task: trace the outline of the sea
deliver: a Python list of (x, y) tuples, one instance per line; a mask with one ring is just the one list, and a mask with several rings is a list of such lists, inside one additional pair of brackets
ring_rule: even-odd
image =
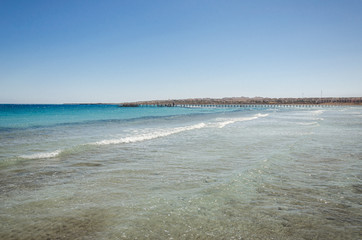
[(362, 107), (354, 106), (275, 106), (223, 107), (219, 106), (199, 107), (120, 107), (116, 105), (0, 105), (0, 239), (166, 239), (329, 239), (362, 239)]

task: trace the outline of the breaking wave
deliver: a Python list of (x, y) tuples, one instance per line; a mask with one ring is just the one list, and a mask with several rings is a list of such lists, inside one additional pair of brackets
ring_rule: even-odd
[(152, 132), (133, 136), (125, 137), (117, 139), (111, 139), (99, 141), (93, 144), (96, 145), (105, 145), (114, 144), (131, 143), (154, 139), (162, 137), (164, 137), (186, 131), (203, 128), (206, 127), (206, 123), (201, 123), (193, 125), (184, 127), (179, 127), (171, 129), (162, 129)]
[(27, 155), (23, 155), (19, 156), (20, 158), (25, 159), (38, 159), (53, 158), (59, 156), (62, 151), (60, 150), (55, 150), (57, 151), (49, 152), (44, 152), (31, 154)]
[(311, 112), (313, 116), (314, 115), (320, 115), (326, 111), (324, 110), (316, 110)]
[(218, 128), (222, 128), (230, 124), (237, 123), (235, 122), (249, 121), (257, 119), (261, 117), (265, 117), (269, 115), (267, 114), (259, 114), (261, 113), (257, 114), (251, 117), (247, 117), (237, 118), (232, 119), (223, 121), (217, 123), (218, 127)]
[(230, 124), (238, 122), (254, 120), (259, 118), (268, 116), (268, 114), (257, 114), (250, 117), (234, 118), (228, 119), (224, 119), (220, 121), (211, 123), (200, 123), (192, 125), (182, 127), (178, 127), (165, 129), (154, 129), (149, 131), (145, 133), (132, 135), (119, 138), (107, 139), (101, 140), (96, 142), (83, 144), (69, 148), (65, 149), (59, 149), (54, 151), (48, 152), (42, 152), (18, 156), (18, 158), (23, 159), (44, 159), (55, 158), (62, 154), (71, 153), (77, 152), (87, 146), (97, 146), (117, 144), (123, 144), (139, 142), (165, 137), (183, 132), (188, 131), (205, 128), (206, 127), (215, 128), (222, 128)]
[(301, 122), (296, 124), (306, 126), (315, 125), (319, 125), (319, 123), (317, 122)]

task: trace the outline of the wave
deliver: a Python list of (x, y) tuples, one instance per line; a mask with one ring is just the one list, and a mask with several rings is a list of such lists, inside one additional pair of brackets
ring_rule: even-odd
[(319, 115), (325, 112), (325, 110), (317, 110), (310, 112), (314, 115)]
[[(171, 135), (186, 131), (188, 131), (213, 126), (212, 124), (198, 123), (200, 124), (190, 125), (192, 126), (179, 127), (171, 129), (161, 129), (148, 133), (141, 134), (133, 136), (126, 137), (114, 139), (109, 139), (96, 142), (91, 145), (102, 145), (119, 144), (139, 142), (154, 139)], [(217, 128), (222, 128), (230, 124), (243, 121), (247, 121), (254, 120), (261, 117), (265, 117), (269, 115), (267, 114), (257, 114), (251, 117), (236, 118), (217, 123)]]
[(61, 153), (71, 153), (75, 151), (75, 149), (79, 150), (79, 148), (85, 147), (91, 145), (99, 145), (122, 144), (138, 142), (164, 137), (186, 131), (194, 130), (203, 128), (207, 126), (205, 123), (200, 123), (194, 125), (169, 129), (161, 129), (155, 130), (151, 132), (132, 136), (115, 139), (108, 139), (92, 143), (84, 144), (73, 147), (69, 149), (60, 150), (60, 149), (50, 152), (42, 152), (25, 155), (18, 156), (18, 159), (25, 159), (29, 160), (40, 159), (46, 159), (58, 157)]
[(31, 154), (27, 155), (23, 155), (19, 156), (19, 158), (26, 159), (39, 159), (52, 158), (56, 157), (60, 155), (62, 151), (60, 150), (55, 150), (57, 151), (49, 152), (44, 152)]
[(141, 134), (137, 134), (130, 136), (123, 137), (119, 138), (107, 139), (91, 143), (87, 143), (65, 149), (59, 149), (54, 151), (48, 152), (42, 152), (25, 155), (18, 156), (18, 159), (44, 159), (55, 158), (68, 153), (70, 154), (75, 152), (79, 152), (79, 149), (86, 149), (87, 146), (99, 146), (117, 144), (123, 144), (139, 142), (165, 137), (183, 132), (188, 131), (209, 127), (213, 128), (215, 127), (222, 128), (226, 126), (237, 122), (254, 120), (259, 118), (268, 116), (268, 114), (256, 114), (256, 115), (249, 117), (226, 119), (224, 121), (211, 123), (203, 123), (203, 122), (196, 124), (182, 127), (178, 127), (166, 129), (155, 129)]
[(317, 122), (301, 122), (296, 124), (306, 126), (311, 125), (319, 125), (319, 123)]
[(206, 123), (201, 123), (193, 125), (184, 127), (179, 127), (171, 129), (167, 129), (165, 130), (163, 129), (148, 133), (132, 136), (116, 139), (103, 140), (98, 142), (94, 143), (94, 145), (107, 145), (114, 144), (131, 143), (144, 141), (167, 136), (178, 133), (191, 130), (198, 129), (206, 127)]
[(237, 123), (235, 122), (249, 121), (257, 119), (261, 117), (265, 117), (269, 115), (270, 114), (259, 114), (261, 113), (257, 114), (251, 117), (235, 118), (233, 119), (220, 122), (217, 123), (218, 127), (218, 128), (222, 128), (230, 124)]

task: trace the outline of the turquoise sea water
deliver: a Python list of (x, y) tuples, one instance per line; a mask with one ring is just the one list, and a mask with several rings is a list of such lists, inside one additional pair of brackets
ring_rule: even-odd
[(122, 108), (112, 105), (0, 105), (0, 239), (357, 239), (361, 238), (362, 224), (361, 196), (362, 188), (362, 107), (288, 108), (165, 108), (156, 107)]

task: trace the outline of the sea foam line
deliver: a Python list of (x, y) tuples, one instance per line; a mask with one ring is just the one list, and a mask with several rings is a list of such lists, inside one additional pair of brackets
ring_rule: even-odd
[(314, 115), (320, 115), (326, 111), (324, 110), (316, 110), (311, 112), (313, 116)]
[(27, 155), (23, 155), (19, 156), (20, 158), (27, 159), (38, 159), (49, 158), (53, 158), (59, 156), (59, 154), (63, 151), (59, 150), (55, 150), (57, 151), (49, 152), (44, 152), (31, 154)]
[[(182, 127), (178, 127), (170, 129), (159, 129), (152, 132), (131, 136), (120, 138), (114, 139), (110, 139), (102, 140), (97, 142), (85, 144), (82, 146), (89, 145), (99, 145), (122, 144), (140, 142), (168, 136), (186, 131), (204, 128), (205, 127), (216, 127), (212, 124), (199, 123), (194, 125)], [(19, 156), (20, 158), (25, 159), (42, 159), (53, 158), (57, 157), (66, 150), (57, 150), (50, 152), (43, 152), (26, 155)], [(255, 116), (249, 117), (229, 119), (225, 121), (219, 122), (217, 123), (217, 127), (222, 128), (230, 124), (243, 121), (248, 121), (256, 119), (262, 117), (268, 116), (268, 114), (256, 114)]]
[(318, 122), (301, 122), (296, 124), (301, 125), (307, 126), (310, 125), (319, 125)]
[(201, 123), (193, 125), (184, 127), (179, 127), (171, 129), (165, 129), (159, 130), (152, 132), (133, 136), (125, 137), (117, 139), (112, 139), (104, 140), (93, 143), (93, 145), (105, 145), (116, 144), (131, 143), (144, 141), (167, 136), (178, 133), (191, 130), (198, 129), (206, 127), (206, 123)]
[[(199, 123), (191, 126), (179, 127), (171, 129), (163, 129), (157, 130), (153, 132), (132, 136), (115, 139), (104, 140), (93, 143), (84, 144), (80, 146), (93, 145), (105, 145), (114, 144), (131, 143), (144, 141), (162, 137), (164, 137), (186, 131), (207, 127), (205, 123)], [(19, 158), (24, 159), (43, 159), (54, 158), (60, 155), (60, 154), (66, 150), (58, 150), (50, 152), (43, 152), (25, 155), (20, 155)], [(69, 148), (67, 152), (70, 150)]]
[(269, 115), (270, 114), (259, 114), (261, 113), (257, 114), (251, 117), (235, 118), (230, 120), (224, 121), (217, 123), (218, 127), (218, 128), (222, 128), (230, 124), (237, 123), (235, 122), (249, 121), (257, 119), (261, 117), (265, 117)]

